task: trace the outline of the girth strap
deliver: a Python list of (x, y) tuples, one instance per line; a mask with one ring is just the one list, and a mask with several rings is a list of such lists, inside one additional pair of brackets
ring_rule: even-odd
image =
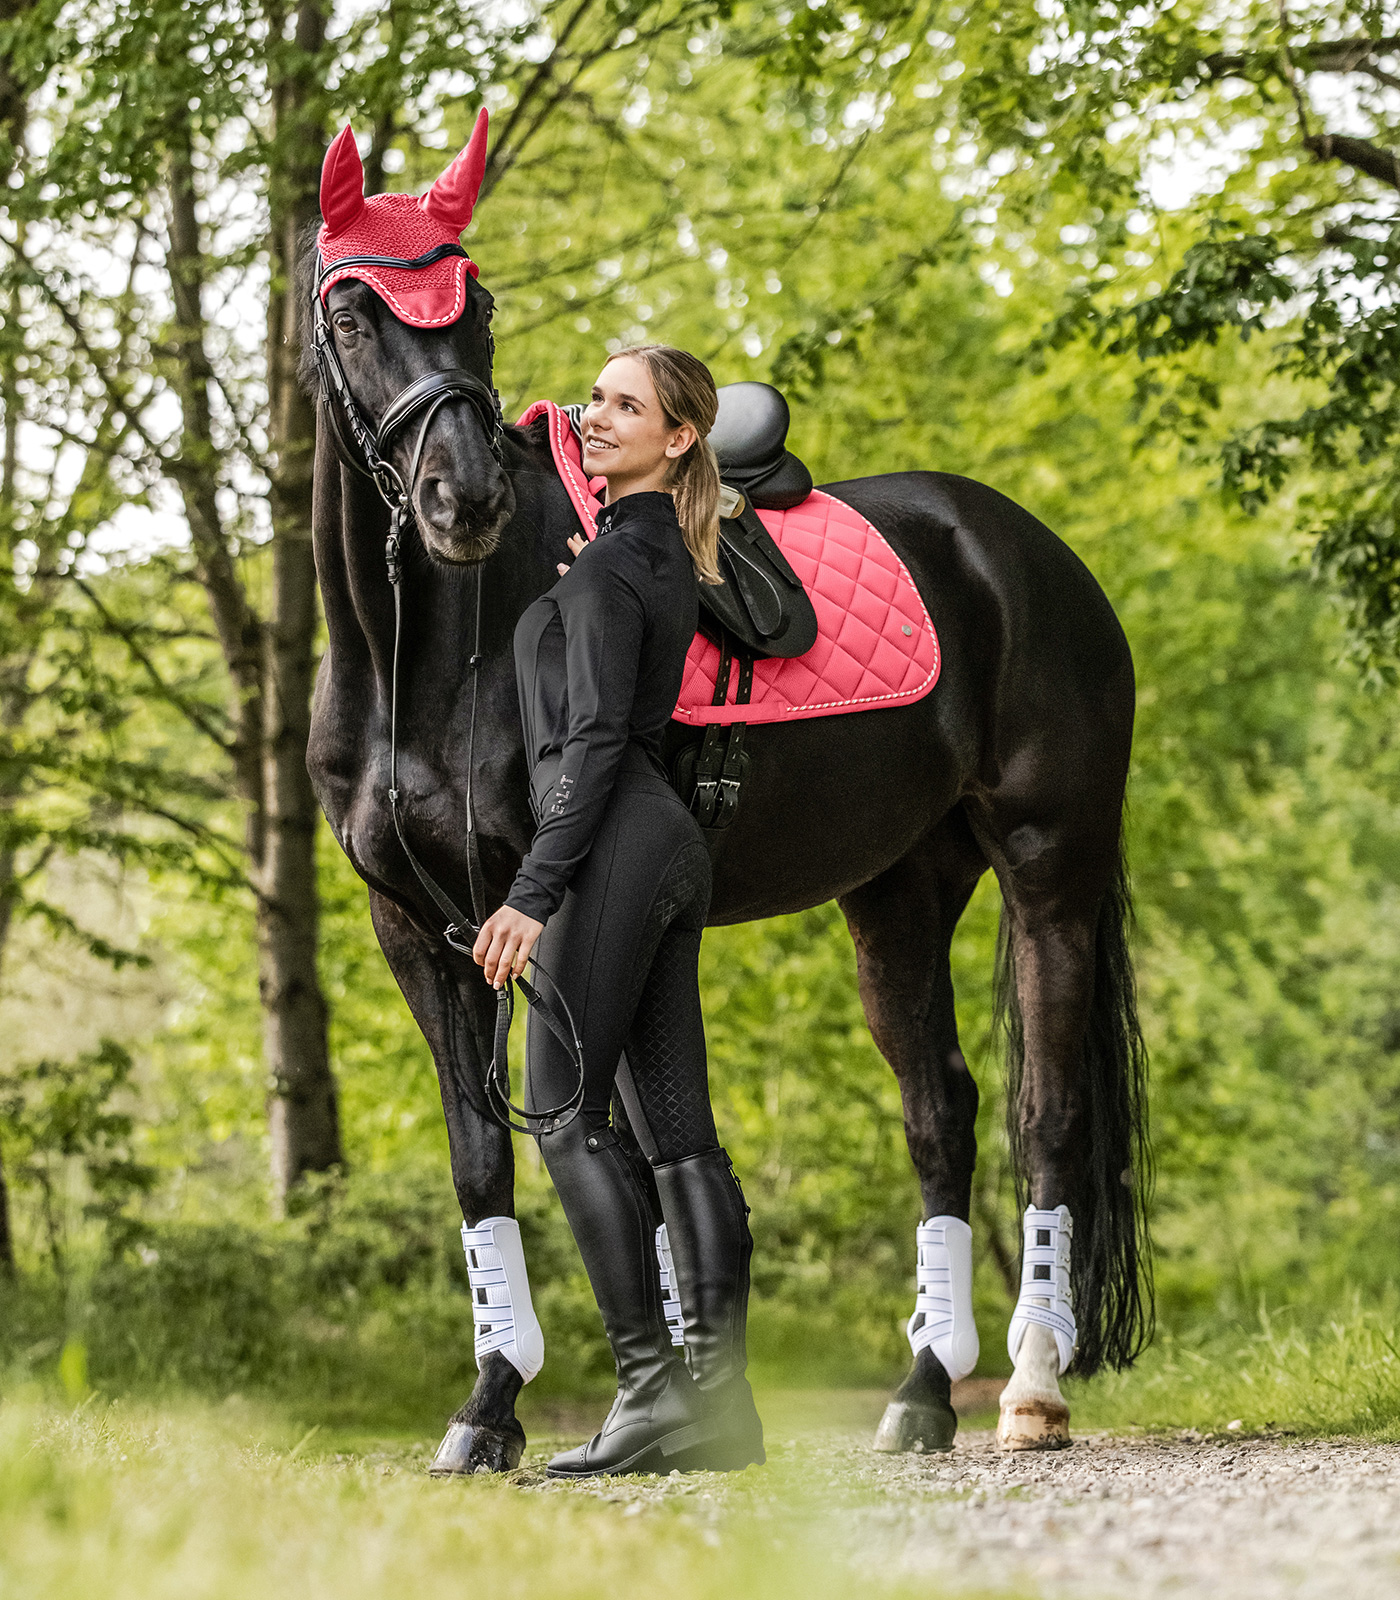
[[(696, 787), (691, 807), (701, 828), (713, 830), (727, 828), (737, 812), (743, 780), (747, 773), (750, 759), (745, 750), (747, 723), (737, 721), (728, 725), (707, 724), (694, 769)], [(726, 704), (733, 662), (739, 663), (734, 704), (743, 706), (751, 702), (755, 658), (745, 650), (733, 651), (731, 634), (722, 628), (718, 642), (720, 654), (712, 703), (717, 706)]]

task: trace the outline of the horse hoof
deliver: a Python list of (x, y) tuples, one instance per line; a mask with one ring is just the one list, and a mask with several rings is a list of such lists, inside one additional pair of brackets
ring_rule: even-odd
[(1068, 1407), (1059, 1399), (1026, 1397), (1009, 1403), (1002, 1403), (996, 1437), (998, 1446), (1005, 1451), (1063, 1449), (1071, 1444)]
[(872, 1449), (886, 1453), (920, 1453), (943, 1452), (951, 1450), (957, 1429), (957, 1418), (953, 1409), (895, 1401), (888, 1403), (876, 1434)]
[(522, 1457), (525, 1441), (523, 1434), (512, 1434), (496, 1429), (460, 1422), (451, 1422), (428, 1469), (429, 1475), (436, 1477), (466, 1476), (481, 1472), (506, 1472), (514, 1470)]

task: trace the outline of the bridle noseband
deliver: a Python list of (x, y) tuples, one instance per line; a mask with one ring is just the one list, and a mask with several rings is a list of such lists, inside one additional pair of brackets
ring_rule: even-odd
[[(376, 429), (368, 423), (353, 396), (336, 348), (321, 292), (328, 276), (359, 265), (420, 270), (448, 257), (467, 255), (460, 245), (448, 242), (414, 259), (357, 255), (325, 264), (318, 254), (313, 296), (313, 344), (322, 408), (328, 416), (337, 453), (346, 466), (373, 481), (390, 511), (390, 529), (386, 544), (386, 567), (394, 598), (395, 628), (391, 673), (389, 802), (397, 836), (417, 879), (448, 922), (442, 937), (453, 950), (470, 957), (474, 946), (463, 934), (479, 934), (485, 895), (473, 801), (474, 748), (481, 633), (482, 564), (477, 562), (474, 645), (469, 661), (473, 676), (467, 752), (466, 818), (469, 891), (473, 915), (466, 915), (420, 861), (407, 839), (397, 782), (397, 718), (399, 663), (402, 634), (401, 540), (413, 515), (411, 500), (432, 421), (442, 406), (453, 398), (469, 401), (481, 421), (493, 459), (502, 466), (503, 417), (497, 389), (462, 368), (429, 373), (411, 383), (389, 403)], [(523, 975), (499, 988), (493, 1054), (485, 1075), (486, 1108), (473, 1107), (509, 1130), (538, 1135), (559, 1130), (573, 1120), (582, 1106), (585, 1088), (582, 1044), (560, 987), (532, 956), (528, 962), (554, 989), (563, 1017)], [(531, 1111), (510, 1101), (508, 1038), (514, 1011), (513, 982), (518, 983), (533, 1010), (559, 1041), (576, 1067), (577, 1084), (569, 1099), (547, 1110)], [(395, 434), (422, 415), (406, 481), (386, 457)], [(494, 360), (494, 338), (488, 331), (490, 360)]]

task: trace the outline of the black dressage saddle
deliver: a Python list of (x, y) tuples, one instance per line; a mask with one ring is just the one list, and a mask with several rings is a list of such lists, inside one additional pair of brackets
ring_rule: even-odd
[[(810, 470), (785, 447), (791, 413), (781, 392), (760, 382), (742, 382), (718, 388), (719, 414), (708, 439), (715, 451), (726, 491), (721, 498), (719, 565), (725, 581), (721, 586), (701, 585), (702, 630), (721, 646), (755, 659), (801, 656), (816, 642), (818, 627), (815, 611), (797, 575), (757, 515), (757, 509), (784, 510), (800, 504), (814, 489)], [(562, 408), (576, 434), (581, 434), (583, 405)]]

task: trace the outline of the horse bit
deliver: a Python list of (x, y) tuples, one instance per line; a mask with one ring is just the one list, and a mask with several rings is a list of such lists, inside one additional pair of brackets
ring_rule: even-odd
[[(394, 600), (395, 629), (391, 671), (389, 804), (398, 840), (421, 886), (448, 921), (442, 936), (451, 949), (470, 957), (473, 946), (462, 933), (479, 934), (485, 896), (473, 802), (474, 748), (482, 614), (482, 562), (476, 564), (475, 616), (465, 802), (467, 833), (468, 885), (473, 915), (467, 916), (421, 862), (407, 840), (397, 780), (397, 708), (402, 619), (402, 540), (413, 517), (411, 501), (430, 427), (440, 408), (451, 399), (466, 399), (482, 422), (493, 459), (502, 464), (503, 417), (497, 390), (468, 371), (457, 368), (429, 373), (407, 385), (387, 406), (376, 430), (367, 422), (356, 403), (338, 355), (321, 291), (328, 276), (358, 265), (417, 270), (467, 251), (449, 242), (413, 259), (356, 255), (325, 264), (319, 256), (312, 298), (314, 350), (322, 404), (331, 421), (334, 445), (343, 464), (374, 483), (391, 514), (385, 562)], [(493, 1055), (485, 1075), (487, 1114), (505, 1129), (535, 1135), (557, 1131), (575, 1119), (584, 1099), (584, 1068), (581, 1042), (562, 991), (533, 955), (527, 961), (554, 990), (563, 1018), (523, 974), (498, 988)], [(508, 1038), (514, 1011), (513, 983), (518, 983), (532, 1009), (557, 1038), (576, 1069), (577, 1083), (571, 1095), (558, 1106), (533, 1112), (510, 1101)], [(406, 481), (386, 457), (392, 438), (422, 414)], [(494, 359), (494, 336), (488, 333), (490, 360)]]

